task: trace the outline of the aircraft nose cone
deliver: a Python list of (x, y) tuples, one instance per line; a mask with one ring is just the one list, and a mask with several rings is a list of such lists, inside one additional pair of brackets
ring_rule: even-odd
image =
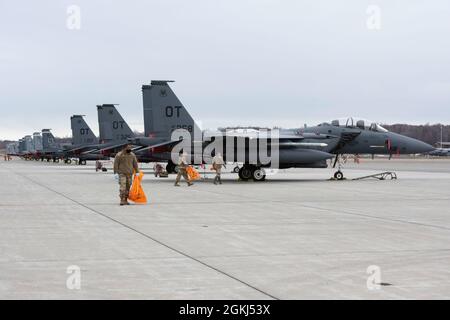
[(394, 133), (390, 133), (391, 142), (394, 151), (398, 150), (399, 153), (404, 154), (417, 154), (426, 153), (434, 150), (434, 147), (422, 141), (413, 138), (398, 134)]
[(419, 146), (417, 147), (420, 151), (416, 152), (419, 153), (427, 153), (433, 151), (435, 148), (432, 146), (424, 142), (420, 141), (417, 142), (419, 142)]
[(422, 141), (416, 139), (410, 138), (406, 139), (408, 140), (406, 144), (407, 145), (406, 149), (408, 153), (413, 154), (415, 154), (426, 153), (434, 150), (434, 147)]

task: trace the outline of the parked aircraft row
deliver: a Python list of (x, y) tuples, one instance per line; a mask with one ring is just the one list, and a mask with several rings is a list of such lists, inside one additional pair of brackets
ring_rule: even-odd
[(429, 153), (430, 155), (435, 156), (450, 156), (450, 148), (437, 148)]
[[(172, 154), (180, 151), (180, 144), (184, 144), (183, 150), (189, 150), (190, 159), (194, 164), (208, 163), (211, 157), (204, 154), (212, 144), (221, 145), (221, 152), (226, 162), (239, 162), (243, 164), (238, 173), (241, 179), (260, 181), (265, 179), (264, 168), (273, 167), (273, 162), (263, 162), (258, 152), (263, 144), (267, 145), (271, 156), (277, 150), (276, 168), (327, 168), (327, 160), (333, 158), (335, 167), (341, 154), (413, 154), (432, 152), (433, 147), (421, 141), (391, 132), (376, 123), (350, 117), (322, 123), (316, 126), (291, 129), (282, 129), (277, 132), (276, 141), (271, 135), (272, 131), (253, 130), (253, 132), (201, 131), (187, 110), (169, 86), (170, 81), (156, 81), (142, 87), (145, 134), (137, 137), (113, 104), (97, 105), (99, 132), (98, 138), (80, 114), (71, 116), (72, 144), (57, 144), (49, 128), (27, 136), (8, 146), (8, 154), (20, 156), (27, 159), (70, 162), (75, 158), (81, 165), (90, 160), (103, 160), (112, 157), (127, 144), (134, 144), (134, 151), (140, 162), (167, 162), (166, 170), (170, 173), (174, 173), (176, 169)], [(334, 176), (338, 179), (343, 179), (343, 173), (339, 169)], [(174, 137), (173, 132), (182, 130), (184, 135)]]

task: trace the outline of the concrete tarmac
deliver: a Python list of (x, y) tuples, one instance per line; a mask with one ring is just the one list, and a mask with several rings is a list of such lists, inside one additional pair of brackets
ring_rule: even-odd
[[(361, 165), (347, 164), (343, 171), (349, 179), (345, 181), (329, 181), (334, 169), (285, 169), (263, 182), (238, 182), (236, 174), (223, 174), (224, 185), (213, 186), (210, 170), (206, 180), (197, 182), (193, 187), (173, 187), (174, 177), (156, 178), (151, 174), (150, 165), (145, 165), (144, 188), (150, 201), (147, 205), (119, 206), (118, 187), (110, 170), (106, 173), (96, 173), (92, 164), (81, 166), (17, 160), (0, 164), (0, 299), (434, 299), (450, 299), (450, 163), (449, 159), (391, 160), (377, 160), (363, 159)], [(365, 175), (393, 169), (397, 172), (398, 180), (349, 180)]]

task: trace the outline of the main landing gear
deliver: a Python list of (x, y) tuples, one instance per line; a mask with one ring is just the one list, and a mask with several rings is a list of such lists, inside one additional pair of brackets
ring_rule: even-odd
[(264, 181), (266, 177), (266, 175), (264, 169), (258, 166), (254, 165), (244, 165), (244, 166), (240, 168), (238, 173), (240, 180), (246, 181), (250, 179), (252, 179), (255, 181)]
[(173, 163), (172, 161), (168, 161), (167, 166), (166, 164), (166, 169), (167, 173), (172, 174), (178, 173), (178, 166)]

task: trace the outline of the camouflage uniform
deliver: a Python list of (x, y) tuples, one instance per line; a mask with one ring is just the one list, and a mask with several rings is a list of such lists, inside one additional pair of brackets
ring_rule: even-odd
[(190, 186), (193, 184), (190, 180), (186, 170), (188, 166), (185, 156), (181, 156), (179, 159), (178, 164), (178, 172), (175, 183), (175, 186), (179, 186), (179, 183), (182, 175), (184, 179), (185, 179), (189, 187)]
[(223, 165), (224, 167), (224, 162), (222, 157), (220, 155), (216, 155), (213, 159), (212, 162), (213, 168), (216, 172), (216, 175), (214, 179), (214, 184), (218, 184), (216, 183), (222, 184), (221, 177), (221, 170)]
[(114, 160), (114, 174), (118, 174), (119, 176), (120, 193), (121, 205), (125, 205), (129, 203), (127, 201), (129, 192), (131, 185), (133, 172), (138, 173), (139, 171), (137, 159), (134, 153), (130, 152), (130, 154), (123, 150), (117, 154)]

